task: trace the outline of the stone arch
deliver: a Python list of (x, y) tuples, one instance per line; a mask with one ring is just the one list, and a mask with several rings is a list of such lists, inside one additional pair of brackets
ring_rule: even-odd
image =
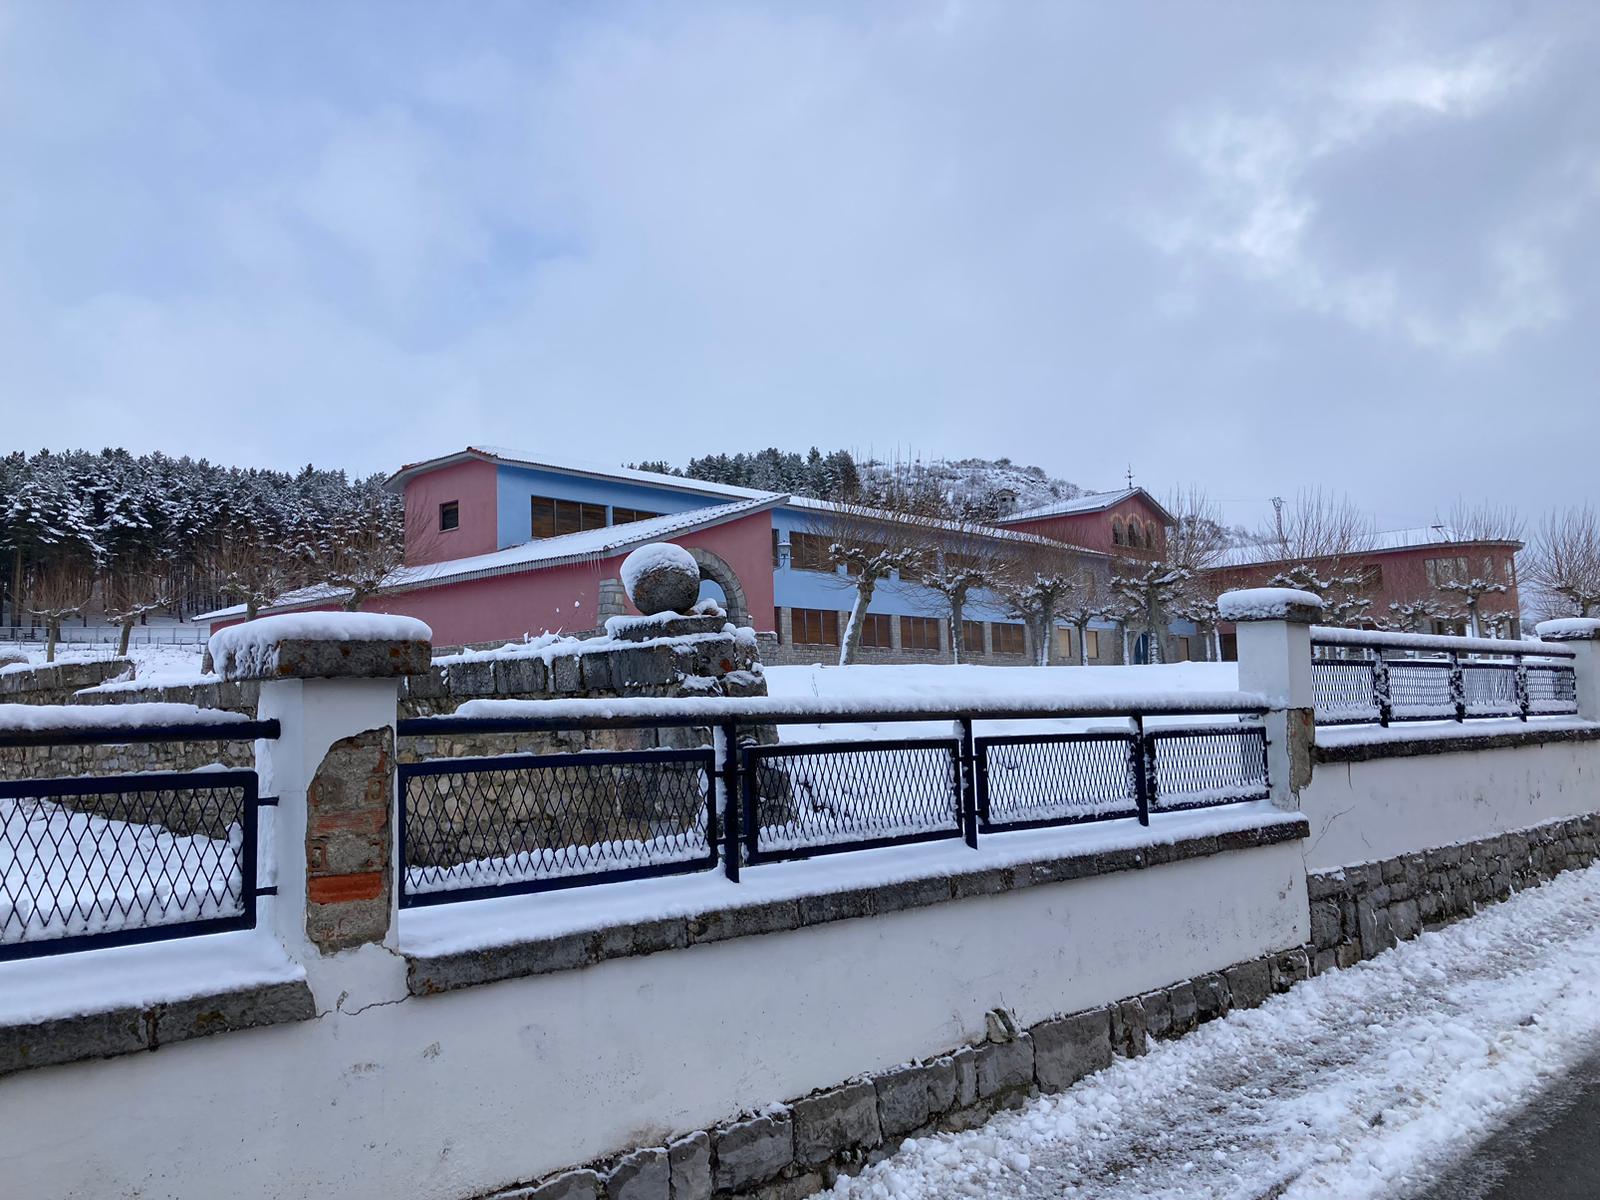
[(744, 589), (737, 574), (727, 562), (717, 554), (698, 546), (685, 547), (698, 563), (703, 577), (716, 583), (722, 590), (726, 599), (729, 619), (736, 625), (751, 625), (751, 621)]

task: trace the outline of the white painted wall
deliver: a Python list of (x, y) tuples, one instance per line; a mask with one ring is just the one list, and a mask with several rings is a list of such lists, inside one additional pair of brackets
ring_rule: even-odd
[(1292, 842), (1136, 871), (602, 964), (592, 968), (328, 1015), (299, 1025), (217, 1036), (134, 1056), (15, 1075), (0, 1081), (0, 1192), (9, 1200), (159, 1196), (201, 1200), (337, 1195), (344, 1200), (454, 1200), (589, 1158), (714, 1123), (734, 1113), (981, 1038), (985, 1010), (1005, 1005), (1023, 1022), (1096, 1005), (1305, 942), (1309, 935), (1301, 846)]
[(1600, 742), (1548, 743), (1542, 745), (1317, 765), (1310, 786), (1301, 793), (1301, 806), (1311, 825), (1311, 836), (1303, 844), (1307, 869), (1313, 873), (1494, 836), (1554, 820), (1600, 811)]

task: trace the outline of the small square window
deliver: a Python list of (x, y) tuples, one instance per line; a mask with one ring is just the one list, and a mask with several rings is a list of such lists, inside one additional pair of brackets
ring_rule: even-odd
[(459, 501), (443, 502), (439, 510), (439, 527), (441, 531), (456, 530), (459, 526)]

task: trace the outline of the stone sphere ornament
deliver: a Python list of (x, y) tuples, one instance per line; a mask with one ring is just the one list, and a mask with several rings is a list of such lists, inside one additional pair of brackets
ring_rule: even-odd
[(667, 543), (650, 543), (636, 549), (623, 560), (620, 571), (622, 584), (629, 599), (640, 613), (647, 616), (670, 612), (687, 614), (698, 601), (701, 578), (699, 565), (692, 555), (682, 547)]

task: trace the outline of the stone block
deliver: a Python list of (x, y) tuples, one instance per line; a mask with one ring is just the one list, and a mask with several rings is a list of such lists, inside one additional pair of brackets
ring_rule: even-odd
[(1034, 1080), (1034, 1051), (1031, 1038), (1025, 1034), (1013, 1041), (1004, 1043), (987, 1043), (975, 1048), (975, 1064), (978, 1098), (983, 1099), (1000, 1096), (1013, 1091), (1030, 1087)]
[(1121, 1001), (1111, 1008), (1111, 1040), (1115, 1052), (1130, 1057), (1140, 1057), (1146, 1052), (1148, 1036), (1147, 1025), (1142, 1003), (1136, 998)]
[(1414, 900), (1407, 900), (1393, 906), (1390, 910), (1390, 915), (1393, 932), (1398, 940), (1407, 940), (1418, 935), (1421, 930), (1421, 918), (1419, 904)]
[(1194, 1028), (1200, 1019), (1195, 985), (1191, 982), (1184, 982), (1172, 986), (1167, 991), (1171, 1004), (1171, 1033), (1180, 1036)]
[(725, 940), (737, 937), (796, 929), (800, 926), (799, 906), (795, 900), (784, 900), (702, 913), (689, 920), (689, 939), (695, 944)]
[(1029, 1030), (1034, 1046), (1035, 1073), (1041, 1089), (1048, 1092), (1060, 1092), (1085, 1076), (1110, 1065), (1113, 1059), (1110, 1009), (1096, 1009), (1039, 1023)]
[(548, 671), (548, 691), (559, 694), (573, 694), (582, 690), (582, 679), (579, 655), (560, 655), (551, 659)]
[(712, 1134), (715, 1147), (714, 1187), (719, 1191), (743, 1191), (773, 1178), (794, 1162), (793, 1130), (790, 1114), (786, 1110), (776, 1115), (766, 1115), (720, 1127)]
[(1271, 970), (1266, 960), (1260, 959), (1230, 967), (1223, 973), (1227, 985), (1231, 1008), (1240, 1009), (1254, 1008), (1265, 1002), (1272, 990)]
[(712, 1193), (710, 1139), (705, 1132), (695, 1132), (671, 1143), (668, 1147), (670, 1200), (710, 1200)]
[(618, 690), (629, 689), (644, 686), (663, 686), (674, 682), (681, 676), (674, 665), (671, 647), (620, 650), (615, 652), (615, 659), (612, 671)]
[(1312, 975), (1320, 975), (1338, 968), (1339, 964), (1335, 950), (1330, 949), (1318, 951), (1312, 962)]
[(930, 1105), (930, 1068), (914, 1065), (895, 1069), (877, 1077), (874, 1082), (877, 1094), (879, 1125), (882, 1136), (887, 1138), (906, 1134), (926, 1124), (932, 1112)]
[(585, 1169), (567, 1172), (532, 1187), (504, 1194), (504, 1200), (598, 1200), (601, 1195), (601, 1179), (595, 1171)]
[(1310, 977), (1311, 971), (1310, 959), (1305, 948), (1297, 947), (1274, 955), (1271, 964), (1271, 979), (1273, 991), (1281, 993), (1290, 990), (1293, 985)]
[(934, 1059), (924, 1066), (929, 1116), (937, 1117), (956, 1108), (972, 1103), (976, 1098), (975, 1074), (971, 1068), (971, 1050), (967, 1047), (964, 1051), (967, 1061), (966, 1081), (968, 1085), (963, 1096), (963, 1072), (957, 1059), (963, 1052)]
[(623, 692), (627, 690), (627, 681), (617, 673), (618, 654), (611, 652), (591, 652), (578, 657), (583, 686), (586, 692), (602, 694), (613, 692)]
[(667, 1150), (658, 1148), (637, 1150), (621, 1158), (605, 1178), (607, 1200), (670, 1200), (670, 1170)]
[(949, 879), (944, 877), (934, 877), (891, 884), (878, 889), (875, 902), (876, 912), (880, 915), (914, 908), (923, 907), (949, 900), (951, 896), (951, 885)]
[(799, 918), (802, 925), (813, 925), (839, 920), (872, 916), (875, 910), (874, 899), (876, 888), (861, 888), (846, 891), (801, 897), (799, 901)]
[(496, 694), (517, 697), (541, 697), (547, 692), (548, 672), (542, 659), (531, 657), (504, 659), (495, 664), (494, 685)]
[(793, 1150), (795, 1161), (805, 1166), (816, 1166), (847, 1150), (872, 1148), (881, 1142), (876, 1089), (871, 1083), (858, 1083), (835, 1089), (796, 1102), (791, 1106), (793, 1129)]
[(1166, 990), (1159, 989), (1140, 996), (1139, 1001), (1144, 1012), (1147, 1031), (1150, 1036), (1158, 1039), (1167, 1037), (1173, 1032), (1173, 1012), (1171, 998)]
[(454, 698), (491, 696), (495, 694), (495, 662), (490, 659), (448, 663), (445, 668), (447, 685), (450, 693)]
[(1209, 973), (1199, 977), (1194, 981), (1199, 1021), (1204, 1022), (1225, 1016), (1230, 1008), (1231, 998), (1225, 978), (1219, 973)]
[(1372, 958), (1395, 945), (1395, 938), (1388, 910), (1364, 901), (1357, 908), (1357, 923), (1361, 953), (1364, 958)]
[(1312, 944), (1319, 949), (1329, 948), (1337, 944), (1342, 935), (1342, 926), (1340, 908), (1337, 902), (1329, 900), (1320, 900), (1311, 902), (1310, 912)]
[(828, 1186), (826, 1176), (821, 1171), (809, 1171), (775, 1180), (752, 1189), (744, 1200), (809, 1200)]

